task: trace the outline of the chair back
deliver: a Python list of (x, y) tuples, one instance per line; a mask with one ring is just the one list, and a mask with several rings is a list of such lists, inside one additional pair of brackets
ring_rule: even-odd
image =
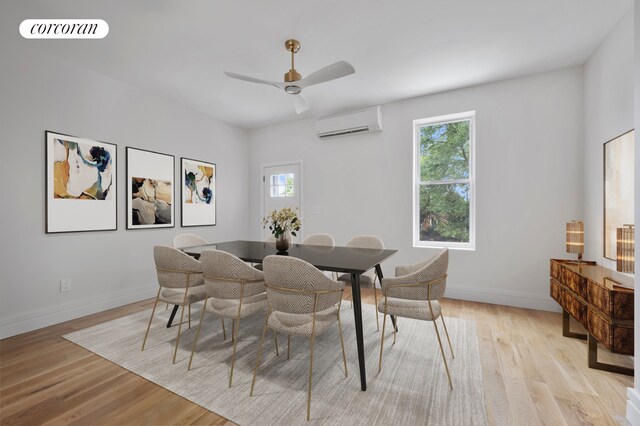
[(321, 271), (309, 263), (300, 259), (277, 255), (266, 256), (263, 262), (266, 289), (270, 310), (295, 314), (309, 314), (323, 310), (340, 303), (342, 297), (343, 283), (330, 279)]
[(252, 296), (264, 292), (264, 276), (263, 272), (256, 269), (232, 254), (223, 251), (215, 250), (206, 250), (201, 253), (200, 261), (202, 265), (207, 292), (208, 296), (218, 299), (239, 299), (242, 297)]
[(359, 235), (361, 236), (356, 236), (347, 242), (346, 247), (360, 248), (379, 249), (384, 249), (384, 244), (381, 239), (375, 236), (367, 235)]
[(167, 246), (154, 246), (154, 257), (157, 273), (158, 282), (161, 287), (168, 288), (188, 288), (203, 285), (202, 265), (199, 261), (177, 249)]
[(315, 233), (306, 238), (302, 243), (303, 244), (322, 246), (327, 246), (331, 247), (335, 246), (335, 242), (333, 237), (329, 234), (323, 233)]
[(206, 240), (199, 236), (195, 234), (180, 234), (175, 236), (173, 240), (173, 247), (179, 249), (187, 247), (191, 247), (195, 246), (209, 244)]
[(429, 289), (427, 286), (417, 287), (400, 287), (392, 289), (388, 292), (388, 296), (418, 300), (437, 300), (443, 297), (446, 289), (446, 279), (448, 267), (449, 250), (445, 248), (426, 262), (426, 264), (414, 273), (402, 277), (403, 281), (419, 284), (423, 284), (429, 282), (433, 282)]

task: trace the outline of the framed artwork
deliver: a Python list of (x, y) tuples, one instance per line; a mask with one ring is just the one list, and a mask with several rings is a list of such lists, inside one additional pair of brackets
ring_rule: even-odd
[(604, 144), (604, 257), (614, 260), (616, 259), (616, 228), (620, 227), (625, 224), (634, 224), (634, 130), (628, 132), (609, 141)]
[(181, 160), (181, 223), (183, 227), (198, 226), (207, 226), (216, 225), (216, 207), (217, 203), (216, 182), (216, 164), (191, 159), (182, 157)]
[(126, 147), (127, 169), (127, 229), (142, 229), (174, 227), (174, 180), (175, 160), (174, 156), (135, 148)]
[(46, 171), (46, 191), (45, 204), (46, 216), (45, 233), (56, 233), (117, 230), (117, 145), (49, 131), (45, 131)]

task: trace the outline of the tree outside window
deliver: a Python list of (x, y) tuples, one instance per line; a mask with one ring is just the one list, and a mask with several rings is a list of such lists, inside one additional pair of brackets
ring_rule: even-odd
[(474, 113), (466, 113), (450, 116), (414, 121), (416, 152), (415, 200), (414, 225), (414, 246), (437, 246), (457, 248), (474, 248), (473, 187), (473, 138)]

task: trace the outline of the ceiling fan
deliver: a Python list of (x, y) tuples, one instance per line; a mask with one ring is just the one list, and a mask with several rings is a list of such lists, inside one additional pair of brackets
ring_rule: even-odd
[(353, 74), (355, 70), (352, 65), (344, 61), (337, 62), (322, 68), (304, 78), (295, 70), (294, 63), (294, 56), (299, 50), (301, 46), (300, 42), (294, 39), (290, 39), (285, 42), (285, 47), (291, 54), (291, 68), (288, 72), (284, 74), (284, 82), (274, 82), (255, 78), (225, 71), (224, 73), (230, 77), (250, 82), (269, 85), (273, 86), (289, 94), (294, 95), (294, 107), (297, 113), (299, 114), (307, 110), (309, 106), (306, 100), (301, 93), (302, 89), (309, 86), (326, 82)]

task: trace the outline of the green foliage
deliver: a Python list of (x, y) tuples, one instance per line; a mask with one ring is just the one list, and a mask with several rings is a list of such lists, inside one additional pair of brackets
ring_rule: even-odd
[[(469, 184), (465, 183), (456, 184), (422, 184), (420, 188), (420, 240), (425, 241), (469, 242)], [(420, 129), (420, 175), (422, 181), (443, 181), (463, 179), (469, 179), (469, 121), (425, 126)]]
[(425, 126), (420, 129), (420, 175), (422, 181), (437, 181), (469, 178), (469, 121)]

